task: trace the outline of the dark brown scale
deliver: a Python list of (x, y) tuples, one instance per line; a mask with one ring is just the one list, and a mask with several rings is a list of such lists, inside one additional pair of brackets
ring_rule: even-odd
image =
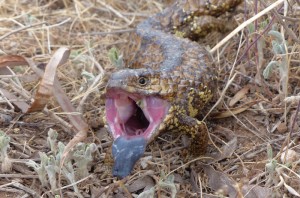
[(182, 0), (163, 11), (164, 12), (158, 16), (165, 31), (176, 33), (181, 33), (183, 37), (193, 39), (191, 40), (196, 40), (200, 37), (204, 37), (209, 33), (213, 31), (220, 31), (222, 32), (227, 30), (226, 23), (227, 22), (223, 20), (216, 17), (218, 17), (226, 12), (230, 11), (242, 2), (242, 0), (226, 0), (222, 1), (218, 0)]

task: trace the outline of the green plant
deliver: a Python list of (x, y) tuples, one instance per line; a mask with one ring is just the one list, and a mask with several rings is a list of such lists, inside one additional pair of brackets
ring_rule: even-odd
[(161, 179), (158, 183), (159, 186), (163, 188), (168, 189), (171, 191), (171, 197), (174, 198), (176, 197), (177, 191), (174, 181), (174, 176), (175, 175), (172, 174), (168, 175), (165, 179)]
[(272, 36), (273, 40), (272, 41), (272, 50), (274, 54), (274, 59), (270, 62), (268, 64), (264, 70), (263, 75), (265, 79), (269, 79), (271, 73), (276, 69), (280, 70), (279, 71), (280, 79), (280, 83), (279, 92), (287, 94), (287, 87), (288, 71), (289, 71), (286, 46), (286, 42), (281, 33), (276, 30), (272, 29), (268, 34)]
[(88, 176), (88, 165), (93, 159), (92, 153), (96, 151), (97, 147), (94, 143), (90, 144), (80, 143), (71, 151), (66, 159), (64, 159), (64, 163), (61, 168), (61, 161), (65, 146), (62, 142), (57, 142), (57, 137), (58, 135), (56, 131), (52, 129), (48, 130), (48, 136), (47, 141), (50, 147), (50, 151), (48, 155), (42, 152), (39, 152), (41, 162), (37, 163), (31, 160), (27, 161), (27, 165), (33, 168), (38, 175), (39, 179), (44, 187), (50, 185), (51, 190), (55, 195), (57, 192), (57, 183), (58, 175), (61, 172), (64, 177), (68, 182), (73, 187), (74, 191), (78, 197), (82, 197), (76, 184), (76, 181)]
[(117, 48), (114, 47), (110, 49), (108, 53), (108, 56), (111, 62), (114, 66), (119, 68), (123, 66), (123, 59), (122, 54), (121, 56)]
[[(293, 184), (290, 181), (293, 174), (299, 178), (299, 174), (291, 170), (289, 167), (290, 165), (292, 168), (291, 164), (281, 164), (277, 161), (273, 155), (273, 150), (270, 144), (268, 144), (267, 147), (268, 162), (266, 163), (265, 168), (267, 174), (266, 175), (266, 186), (272, 187), (274, 188), (274, 192), (278, 191), (279, 193), (279, 188), (283, 187), (293, 195), (297, 197), (299, 197), (300, 196), (300, 192), (296, 192), (298, 191), (289, 184)], [(294, 163), (294, 167), (300, 161), (290, 161), (290, 163)], [(284, 148), (282, 155), (286, 152)]]
[(12, 164), (12, 163), (9, 157), (7, 152), (9, 148), (10, 137), (6, 135), (3, 131), (0, 130), (0, 156), (1, 168), (1, 172), (9, 172), (11, 170)]

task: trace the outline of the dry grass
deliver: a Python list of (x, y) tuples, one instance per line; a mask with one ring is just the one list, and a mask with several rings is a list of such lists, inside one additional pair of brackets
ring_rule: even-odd
[[(54, 181), (45, 176), (46, 184), (42, 188), (36, 171), (25, 164), (30, 160), (40, 163), (39, 151), (56, 157), (61, 153), (55, 137), (47, 139), (49, 129), (55, 129), (58, 133), (57, 140), (67, 144), (74, 136), (71, 125), (67, 117), (68, 112), (63, 112), (55, 100), (51, 100), (44, 112), (21, 114), (0, 92), (0, 130), (8, 136), (0, 136), (2, 170), (0, 177), (0, 197), (41, 197), (52, 197), (56, 194), (66, 197), (135, 197), (144, 192), (140, 197), (151, 197), (152, 193), (157, 197), (197, 197), (201, 196), (230, 197), (248, 197), (263, 197), (270, 192), (275, 197), (291, 197), (300, 194), (299, 141), (300, 128), (298, 99), (299, 87), (299, 27), (300, 1), (291, 1), (283, 7), (278, 6), (272, 11), (264, 9), (274, 1), (258, 3), (258, 10), (266, 13), (255, 23), (251, 23), (239, 32), (235, 32), (233, 37), (223, 45), (213, 49), (214, 60), (219, 68), (219, 93), (221, 99), (209, 118), (210, 136), (211, 142), (206, 156), (187, 162), (182, 159), (180, 154), (183, 149), (183, 137), (168, 133), (162, 135), (148, 147), (144, 157), (136, 165), (133, 173), (121, 182), (112, 177), (110, 161), (105, 157), (112, 140), (105, 129), (100, 126), (104, 124), (100, 116), (103, 106), (101, 95), (104, 86), (102, 82), (106, 71), (112, 67), (107, 53), (113, 46), (122, 51), (128, 41), (128, 36), (138, 22), (160, 11), (170, 3), (158, 1), (119, 1), (88, 0), (76, 1), (66, 0), (62, 1), (48, 0), (35, 1), (23, 0), (0, 1), (0, 55), (13, 54), (31, 58), (38, 67), (43, 68), (57, 49), (63, 46), (72, 49), (68, 63), (59, 68), (57, 74), (59, 80), (72, 103), (89, 121), (90, 127), (85, 147), (77, 148), (80, 154), (70, 153), (69, 165), (76, 171), (80, 167), (71, 160), (80, 160), (86, 156), (93, 156), (92, 161), (87, 165), (88, 175), (75, 176), (73, 181), (63, 174)], [(0, 73), (0, 87), (10, 91), (27, 103), (33, 97), (39, 79), (29, 67), (14, 67), (14, 75)], [(233, 19), (242, 27), (247, 18), (255, 16), (255, 1), (249, 1), (240, 7)], [(213, 34), (200, 42), (213, 48), (225, 35)], [(67, 167), (65, 171), (71, 174), (73, 169)], [(98, 150), (93, 149), (93, 142), (98, 146)], [(52, 147), (48, 146), (51, 141)]]

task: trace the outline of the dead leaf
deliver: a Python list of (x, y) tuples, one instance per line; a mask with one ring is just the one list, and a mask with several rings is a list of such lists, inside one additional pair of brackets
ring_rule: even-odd
[(248, 93), (250, 89), (250, 85), (246, 85), (246, 86), (242, 88), (242, 89), (238, 91), (230, 101), (229, 103), (229, 107), (232, 107), (233, 106)]
[(291, 149), (289, 149), (285, 150), (285, 151), (281, 153), (280, 158), (281, 162), (285, 164), (291, 164), (298, 161), (300, 157), (300, 156), (295, 150)]
[(297, 197), (300, 197), (300, 194), (293, 188), (284, 182), (285, 183), (283, 183), (285, 187), (288, 191), (289, 192), (293, 195)]
[(264, 197), (267, 198), (271, 197), (272, 193), (271, 195), (272, 192), (270, 188), (258, 186), (256, 185), (243, 185), (242, 190), (243, 194), (245, 198), (260, 198)]
[(237, 137), (235, 137), (227, 143), (221, 148), (221, 152), (219, 152), (216, 154), (211, 156), (211, 158), (213, 158), (212, 162), (210, 162), (210, 164), (227, 158), (230, 158), (236, 149), (237, 147)]
[(132, 192), (130, 193), (136, 192), (145, 188), (148, 189), (154, 187), (155, 184), (153, 180), (150, 176), (146, 176), (141, 178), (140, 178), (136, 180), (130, 185), (127, 187), (129, 188), (127, 188), (129, 192)]
[[(0, 56), (0, 74), (3, 75), (10, 75), (13, 73), (6, 67), (23, 66), (27, 66), (28, 64), (28, 63), (24, 57), (16, 55), (3, 55), (5, 56)], [(19, 100), (19, 98), (7, 90), (2, 88), (0, 88), (0, 90), (5, 97), (9, 100), (14, 101), (10, 103), (12, 103), (18, 107), (24, 114), (30, 106), (25, 102)]]
[(11, 122), (12, 121), (12, 117), (11, 116), (6, 114), (0, 113), (0, 124), (7, 124)]
[(235, 115), (243, 112), (250, 108), (252, 106), (260, 102), (259, 100), (255, 100), (257, 101), (252, 101), (242, 105), (236, 108), (232, 108), (225, 111), (216, 113), (212, 113), (211, 116), (214, 119), (218, 119), (222, 118), (231, 117), (233, 115)]
[[(270, 189), (266, 187), (262, 187), (255, 185), (251, 185), (241, 184), (236, 182), (230, 178), (224, 173), (219, 171), (214, 170), (211, 166), (207, 165), (203, 165), (204, 172), (205, 172), (208, 178), (209, 187), (215, 191), (215, 192), (218, 191), (222, 190), (223, 193), (224, 191), (224, 196), (228, 196), (231, 198), (235, 198), (241, 196), (245, 198), (256, 198), (267, 197), (271, 197), (271, 189)], [(242, 185), (241, 189), (242, 193), (242, 195), (240, 195), (241, 191), (237, 188)]]
[(137, 198), (150, 198), (154, 197), (155, 193), (155, 189), (153, 188), (152, 188), (148, 190), (143, 192), (140, 194), (139, 194)]
[[(0, 56), (0, 68), (4, 68), (8, 66), (8, 67), (17, 66), (28, 65), (28, 64), (25, 58), (21, 56), (17, 55), (3, 55), (5, 56)], [(5, 73), (3, 74), (10, 74), (10, 72), (9, 73)], [(2, 70), (2, 72), (3, 72), (6, 70)], [(0, 73), (2, 74), (4, 73), (2, 73)]]
[[(217, 147), (214, 143), (214, 145), (217, 149), (218, 152), (216, 153), (212, 153), (208, 155), (209, 159), (206, 162), (210, 164), (228, 158), (232, 156), (237, 147), (237, 138), (234, 132), (231, 130), (230, 129), (219, 126), (218, 125), (215, 129), (214, 135), (219, 135), (220, 133), (220, 136), (226, 137), (226, 140), (224, 141), (219, 140), (218, 143), (224, 144), (221, 148)], [(229, 142), (224, 142), (227, 140)]]
[(2, 88), (0, 88), (0, 93), (1, 91), (4, 97), (5, 97), (9, 100), (13, 101), (12, 103), (23, 112), (26, 112), (29, 107), (29, 106), (26, 102), (22, 101), (20, 101), (18, 97), (17, 97), (13, 94), (6, 90)]
[(203, 167), (204, 171), (208, 178), (208, 183), (209, 187), (215, 191), (222, 189), (231, 197), (235, 197), (237, 193), (234, 187), (233, 186), (235, 182), (231, 179), (225, 174), (221, 172), (215, 170), (209, 165), (203, 165)]
[(64, 64), (67, 60), (70, 54), (70, 50), (67, 48), (59, 48), (54, 54), (47, 65), (43, 76), (37, 91), (33, 102), (30, 107), (27, 111), (28, 113), (43, 110), (46, 105), (53, 94), (53, 90), (56, 73), (56, 70), (58, 66)]

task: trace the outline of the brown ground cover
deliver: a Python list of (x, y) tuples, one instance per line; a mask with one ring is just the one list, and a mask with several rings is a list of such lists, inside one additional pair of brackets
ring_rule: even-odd
[[(120, 55), (129, 41), (129, 34), (138, 23), (169, 5), (172, 1), (143, 1), (99, 0), (65, 1), (47, 0), (42, 1), (16, 0), (0, 1), (0, 161), (1, 165), (0, 178), (0, 197), (182, 197), (300, 197), (299, 138), (300, 130), (299, 111), (300, 105), (298, 93), (300, 60), (299, 21), (300, 2), (298, 0), (281, 3), (285, 1), (247, 1), (236, 9), (231, 20), (236, 24), (233, 28), (247, 26), (236, 33), (221, 46), (214, 48), (227, 34), (213, 33), (198, 42), (211, 50), (214, 60), (219, 69), (219, 85), (218, 89), (220, 98), (209, 119), (210, 141), (207, 155), (188, 162), (181, 158), (185, 143), (186, 137), (177, 134), (165, 133), (149, 145), (144, 156), (136, 165), (132, 174), (121, 181), (111, 176), (111, 161), (107, 158), (112, 140), (105, 128), (100, 115), (103, 110), (103, 101), (101, 95), (104, 88), (105, 71), (111, 70), (112, 48), (116, 48)], [(83, 144), (68, 144), (74, 148), (64, 153), (64, 147), (73, 139), (78, 131), (88, 132)], [(33, 97), (42, 104), (33, 105), (36, 109), (29, 113), (24, 113), (33, 101)], [(255, 22), (245, 22), (259, 12), (266, 12)], [(50, 80), (49, 84), (40, 81), (43, 69), (48, 74), (41, 79)], [(273, 3), (278, 3), (274, 10), (266, 10)], [(40, 84), (51, 86), (40, 90)], [(53, 80), (55, 74), (58, 80)]]

